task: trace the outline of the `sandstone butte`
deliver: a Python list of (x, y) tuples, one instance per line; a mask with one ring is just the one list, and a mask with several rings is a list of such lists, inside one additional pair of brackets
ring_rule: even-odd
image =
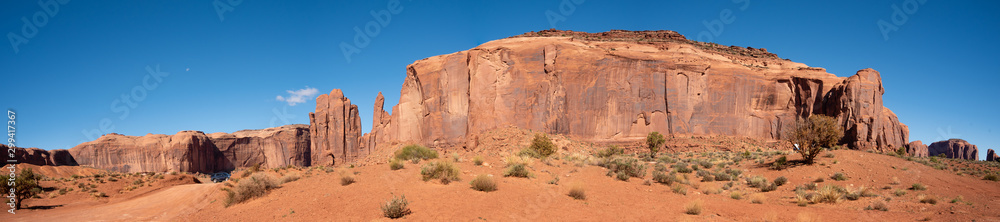
[(971, 144), (964, 140), (960, 139), (949, 139), (949, 140), (934, 142), (928, 146), (929, 154), (931, 156), (936, 156), (940, 154), (945, 154), (947, 158), (961, 159), (972, 160), (978, 160), (978, 149), (976, 145)]
[(317, 97), (315, 112), (309, 113), (310, 125), (294, 125), (258, 130), (205, 134), (199, 131), (181, 131), (174, 135), (148, 135), (140, 137), (110, 134), (67, 150), (26, 149), (18, 158), (39, 165), (79, 165), (125, 172), (166, 171), (213, 172), (260, 164), (264, 167), (327, 165), (348, 163), (364, 157), (376, 150), (391, 150), (401, 145), (413, 143), (444, 149), (475, 149), (480, 134), (493, 129), (511, 126), (598, 143), (642, 140), (647, 133), (655, 131), (671, 136), (723, 135), (780, 140), (797, 119), (819, 114), (836, 117), (846, 134), (840, 143), (852, 149), (891, 152), (903, 146), (911, 156), (925, 156), (943, 153), (955, 158), (976, 159), (975, 145), (951, 140), (926, 146), (920, 141), (908, 142), (908, 129), (883, 103), (882, 96), (885, 92), (879, 71), (864, 69), (849, 77), (838, 77), (819, 68), (781, 58), (763, 48), (728, 46), (691, 41), (673, 31), (612, 31), (600, 33), (546, 30), (488, 42), (469, 50), (422, 59), (406, 67), (406, 77), (402, 85), (399, 103), (391, 108), (391, 114), (384, 110), (384, 98), (380, 92), (375, 100), (371, 131), (362, 135), (358, 108), (338, 89)]
[[(764, 49), (721, 45), (691, 41), (673, 31), (613, 31), (598, 33), (546, 30), (489, 42), (469, 50), (423, 59), (407, 66), (398, 104), (392, 107), (391, 115), (383, 110), (381, 93), (375, 102), (372, 131), (362, 136), (357, 146), (322, 137), (354, 139), (354, 132), (334, 130), (325, 136), (314, 130), (313, 144), (343, 144), (346, 153), (357, 153), (409, 143), (438, 147), (474, 149), (479, 134), (498, 127), (513, 126), (551, 134), (560, 134), (586, 141), (600, 142), (640, 140), (649, 132), (657, 131), (672, 136), (711, 135), (741, 136), (777, 140), (800, 118), (821, 114), (836, 117), (846, 133), (841, 143), (852, 149), (892, 151), (908, 145), (908, 128), (883, 104), (882, 96), (885, 92), (879, 72), (865, 68), (849, 78), (838, 77), (818, 68), (780, 58)], [(315, 116), (322, 122), (345, 123), (345, 129), (352, 129), (355, 116), (344, 114), (344, 120), (336, 120), (349, 108), (318, 101)], [(318, 100), (346, 101), (339, 89), (322, 96)], [(313, 123), (312, 128), (323, 129)]]
[(988, 149), (987, 154), (986, 160), (989, 161), (1000, 161), (1000, 156), (997, 156), (999, 155), (995, 153), (993, 149)]

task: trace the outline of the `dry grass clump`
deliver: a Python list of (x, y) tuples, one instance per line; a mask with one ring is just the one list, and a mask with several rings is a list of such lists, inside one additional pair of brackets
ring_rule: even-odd
[(282, 184), (290, 182), (299, 180), (301, 178), (299, 174), (295, 173), (291, 173), (284, 176), (280, 179), (280, 183)]
[(389, 163), (391, 171), (392, 170), (397, 170), (402, 169), (405, 167), (403, 161), (403, 160), (398, 159), (395, 158), (391, 159)]
[(356, 182), (356, 180), (353, 175), (353, 173), (350, 173), (346, 171), (342, 171), (341, 173), (340, 171), (341, 180), (341, 184), (342, 186), (346, 186), (352, 184)]
[(749, 198), (753, 204), (763, 204), (766, 199), (766, 195), (765, 197), (762, 193), (754, 193), (749, 196)]
[(474, 179), (470, 183), (472, 189), (479, 191), (487, 192), (496, 191), (497, 189), (497, 183), (491, 176), (483, 174), (485, 175), (479, 175)]
[(827, 185), (819, 189), (816, 199), (813, 203), (838, 203), (843, 197), (845, 192), (844, 188), (834, 185)]
[(275, 178), (265, 173), (254, 173), (249, 178), (245, 178), (239, 181), (235, 187), (231, 190), (227, 188), (223, 188), (227, 193), (227, 197), (225, 200), (225, 206), (227, 207), (258, 197), (266, 195), (272, 189), (278, 188), (279, 184)]
[(906, 191), (898, 189), (893, 192), (893, 194), (896, 196), (902, 196), (906, 194)]
[(922, 195), (918, 195), (917, 199), (918, 199), (920, 203), (936, 204), (937, 203), (937, 199), (931, 196), (926, 196), (928, 195), (920, 194)]
[(685, 195), (687, 194), (687, 188), (684, 186), (678, 183), (675, 183), (671, 188), (674, 193)]
[(737, 200), (743, 199), (742, 198), (742, 193), (738, 191), (734, 191), (730, 193), (730, 198)]
[(570, 189), (568, 194), (567, 195), (577, 200), (585, 200), (586, 196), (584, 188), (582, 184), (574, 184)]
[(691, 215), (699, 215), (702, 211), (702, 209), (703, 201), (699, 199), (691, 202), (686, 205), (685, 206), (685, 213)]
[(482, 156), (476, 156), (473, 158), (473, 162), (476, 166), (480, 166), (483, 165), (484, 161), (484, 160)]
[(388, 218), (393, 219), (400, 218), (406, 215), (412, 213), (408, 207), (408, 202), (404, 195), (400, 197), (393, 196), (393, 198), (386, 202), (381, 208), (384, 216)]
[(910, 189), (913, 190), (921, 191), (926, 190), (927, 190), (927, 187), (924, 185), (920, 183), (915, 183), (914, 185), (913, 183)]
[(844, 181), (848, 179), (846, 175), (840, 172), (838, 172), (831, 176), (831, 179), (834, 179), (836, 181)]
[(447, 161), (438, 161), (425, 164), (421, 167), (421, 175), (423, 176), (423, 180), (426, 181), (433, 179), (440, 179), (442, 184), (448, 184), (452, 181), (458, 181), (460, 180), (459, 176), (461, 172), (459, 168), (452, 163)]
[(529, 178), (534, 177), (533, 173), (529, 171), (527, 166), (523, 164), (512, 164), (514, 165), (510, 165), (505, 169), (504, 174), (505, 177), (514, 177)]

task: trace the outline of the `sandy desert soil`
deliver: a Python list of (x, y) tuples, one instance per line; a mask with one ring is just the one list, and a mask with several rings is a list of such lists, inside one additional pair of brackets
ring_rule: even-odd
[[(678, 194), (669, 186), (654, 182), (650, 184), (656, 161), (642, 162), (646, 167), (645, 176), (622, 181), (606, 175), (607, 169), (595, 165), (587, 147), (564, 149), (548, 160), (535, 160), (529, 166), (534, 178), (503, 177), (505, 158), (530, 141), (530, 133), (507, 132), (501, 137), (508, 141), (490, 150), (457, 151), (417, 164), (406, 162), (403, 169), (391, 170), (384, 160), (351, 168), (341, 167), (335, 169), (322, 167), (272, 169), (263, 171), (279, 178), (285, 175), (300, 175), (301, 179), (285, 183), (265, 196), (227, 207), (223, 203), (226, 197), (225, 184), (195, 184), (193, 176), (170, 175), (133, 191), (98, 199), (81, 193), (56, 196), (30, 199), (27, 206), (51, 206), (19, 211), (16, 216), (4, 215), (0, 220), (7, 221), (391, 221), (382, 215), (380, 206), (395, 195), (405, 195), (412, 213), (400, 219), (406, 221), (798, 221), (1000, 221), (1000, 182), (984, 180), (983, 175), (997, 172), (997, 165), (955, 160), (936, 160), (928, 165), (929, 158), (907, 159), (890, 155), (850, 150), (829, 151), (812, 165), (795, 165), (777, 171), (769, 166), (780, 156), (766, 149), (759, 152), (750, 148), (725, 152), (669, 152), (659, 154), (675, 161), (713, 161), (711, 172), (740, 168), (743, 172), (730, 189), (722, 189), (729, 181), (702, 182), (696, 173), (677, 174), (688, 178), (689, 184), (673, 184), (687, 190), (686, 194)], [(795, 188), (811, 183), (841, 186), (852, 192), (866, 186), (875, 195), (854, 200), (842, 199), (836, 203), (797, 204)], [(422, 181), (419, 166), (430, 161), (451, 161), (455, 154), (460, 158), (456, 164), (461, 170), (460, 181), (443, 184), (437, 180)], [(768, 193), (747, 185), (746, 178), (761, 175), (771, 181), (783, 175), (789, 182)], [(482, 192), (471, 189), (469, 181), (481, 174), (490, 175), (498, 182), (498, 191)], [(693, 141), (714, 140), (727, 146), (764, 143), (751, 141), (738, 143), (717, 138), (687, 138)], [(586, 200), (577, 200), (566, 195), (572, 186), (583, 186)], [(685, 213), (686, 205), (702, 202), (701, 213), (694, 215)], [(96, 189), (109, 193), (129, 184), (103, 184)], [(886, 202), (887, 211), (865, 210), (879, 200)], [(357, 182), (341, 186), (342, 175), (353, 175)], [(753, 154), (735, 165), (731, 158), (742, 155), (745, 150)], [(556, 137), (555, 142), (561, 145), (583, 143)], [(785, 150), (776, 150), (787, 154), (788, 160), (799, 160), (800, 156)], [(476, 156), (482, 156), (486, 163), (479, 167), (471, 161)], [(936, 204), (921, 203), (920, 195), (936, 199)], [(846, 175), (846, 180), (838, 181), (831, 178), (837, 172)], [(926, 185), (926, 190), (909, 190), (916, 183)], [(47, 180), (42, 186), (70, 186)], [(742, 194), (740, 199), (730, 198), (735, 191)], [(763, 199), (761, 204), (752, 203), (752, 199)], [(235, 178), (241, 178), (241, 171), (236, 171)], [(127, 183), (135, 179), (123, 179)]]

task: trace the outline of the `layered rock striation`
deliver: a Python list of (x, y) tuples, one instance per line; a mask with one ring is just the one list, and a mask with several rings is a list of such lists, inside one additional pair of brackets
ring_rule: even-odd
[(217, 161), (216, 169), (229, 170), (242, 167), (250, 167), (258, 164), (266, 168), (274, 168), (286, 166), (311, 166), (311, 157), (309, 125), (297, 124), (258, 130), (241, 130), (231, 134), (223, 133), (213, 133), (207, 135), (214, 146), (225, 160)]
[[(585, 33), (566, 31), (542, 31), (489, 42), (469, 50), (422, 59), (407, 66), (398, 104), (392, 107), (391, 116), (383, 110), (382, 101), (376, 101), (372, 131), (362, 138), (365, 144), (354, 148), (345, 143), (344, 150), (369, 149), (390, 143), (417, 143), (437, 147), (473, 147), (478, 134), (499, 127), (512, 126), (596, 142), (640, 139), (653, 130), (670, 135), (717, 135), (740, 136), (780, 140), (797, 119), (819, 114), (837, 117), (845, 131), (842, 143), (853, 149), (891, 151), (908, 144), (908, 130), (882, 102), (884, 90), (879, 72), (866, 68), (847, 78), (838, 77), (821, 69), (781, 59), (763, 49), (729, 47), (690, 41), (673, 31)], [(339, 137), (352, 138), (353, 133), (325, 126), (322, 122), (349, 127), (355, 116), (347, 114), (348, 107), (326, 101), (346, 101), (338, 89), (317, 99), (316, 117), (312, 123), (315, 152), (320, 137), (331, 136), (333, 150), (339, 150)]]
[(978, 149), (976, 145), (971, 144), (965, 140), (959, 139), (949, 139), (949, 140), (934, 142), (928, 146), (929, 154), (931, 156), (936, 156), (940, 154), (945, 154), (947, 158), (961, 159), (972, 160), (978, 160)]

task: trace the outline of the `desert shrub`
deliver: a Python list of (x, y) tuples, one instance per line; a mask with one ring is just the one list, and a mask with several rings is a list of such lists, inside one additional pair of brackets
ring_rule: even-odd
[(342, 186), (346, 186), (352, 184), (356, 182), (356, 180), (353, 175), (353, 174), (346, 171), (343, 171), (340, 173), (341, 183)]
[(887, 211), (888, 211), (888, 207), (886, 203), (884, 201), (878, 200), (874, 202), (866, 209), (872, 210)]
[(484, 161), (482, 156), (475, 156), (473, 159), (473, 163), (477, 166), (479, 166), (483, 165)]
[(898, 189), (893, 192), (893, 194), (896, 196), (902, 196), (906, 194), (906, 191)]
[(649, 149), (651, 158), (652, 157), (656, 157), (655, 156), (658, 151), (660, 147), (665, 141), (664, 136), (657, 132), (651, 132), (647, 135), (646, 142), (647, 148)]
[(510, 164), (512, 165), (508, 165), (504, 172), (503, 176), (508, 177), (514, 177), (529, 178), (534, 177), (533, 173), (530, 172), (525, 164)]
[(625, 150), (621, 148), (616, 145), (612, 145), (607, 148), (600, 150), (595, 153), (595, 156), (599, 158), (603, 158), (610, 157), (618, 155), (623, 155)]
[(671, 188), (674, 193), (685, 195), (687, 194), (687, 188), (684, 186), (678, 183), (675, 183)]
[(808, 164), (814, 163), (814, 158), (821, 153), (824, 147), (832, 147), (843, 137), (843, 132), (840, 127), (835, 118), (823, 115), (813, 115), (804, 120), (798, 120), (795, 127), (788, 133), (791, 142), (795, 144), (799, 144), (799, 149), (795, 150), (803, 156), (804, 161)]
[(848, 179), (846, 175), (840, 172), (838, 172), (831, 176), (831, 179), (834, 179), (836, 181), (844, 181)]
[(611, 159), (600, 163), (600, 166), (608, 168), (608, 176), (617, 175), (620, 180), (627, 181), (629, 177), (644, 177), (645, 173), (645, 165), (639, 162), (637, 159), (629, 157), (615, 157)]
[(951, 203), (956, 203), (963, 202), (964, 200), (963, 196), (960, 195), (956, 197), (949, 202)]
[(695, 200), (685, 205), (685, 213), (691, 215), (699, 215), (702, 211), (702, 206), (703, 204), (701, 200)]
[(292, 173), (284, 176), (280, 179), (280, 183), (282, 184), (298, 180), (299, 178), (300, 180), (300, 175), (296, 173)]
[(397, 170), (402, 169), (405, 167), (403, 162), (404, 161), (399, 159), (393, 158), (392, 160), (391, 158), (389, 165), (391, 170)]
[(537, 158), (544, 158), (550, 156), (556, 152), (556, 147), (554, 143), (546, 135), (542, 134), (536, 134), (533, 140), (532, 139), (532, 144), (528, 148), (528, 149), (538, 154)]
[(743, 199), (742, 198), (742, 193), (738, 191), (734, 191), (730, 193), (730, 198), (737, 200)]
[(586, 196), (585, 191), (583, 186), (579, 184), (575, 184), (577, 185), (572, 186), (567, 195), (577, 200), (585, 200)]
[(901, 147), (898, 148), (895, 152), (895, 154), (901, 157), (906, 155), (906, 148), (901, 146)]
[(928, 188), (924, 185), (920, 183), (915, 183), (914, 185), (913, 183), (910, 189), (913, 190), (922, 191), (927, 189)]
[(542, 158), (542, 155), (537, 152), (538, 151), (528, 148), (523, 148), (515, 155), (519, 156), (533, 158)]
[(695, 171), (690, 168), (688, 168), (688, 164), (682, 162), (680, 163), (674, 164), (673, 167), (678, 173), (691, 173)]
[(767, 192), (774, 191), (778, 188), (777, 187), (774, 183), (768, 183), (768, 184), (762, 187), (760, 187), (760, 191), (763, 192)]
[(1000, 181), (1000, 176), (999, 176), (996, 174), (988, 174), (983, 177), (984, 180), (995, 181)]
[(667, 185), (671, 185), (675, 180), (675, 177), (672, 175), (668, 175), (665, 173), (661, 171), (653, 171), (652, 176), (653, 174), (653, 181), (663, 184)]
[(747, 181), (748, 186), (755, 188), (762, 188), (768, 185), (768, 182), (766, 178), (762, 176), (755, 176), (748, 178)]
[(487, 175), (479, 175), (470, 182), (472, 189), (485, 192), (489, 192), (497, 190), (497, 184), (495, 180), (491, 177)]
[(421, 167), (421, 175), (423, 176), (423, 180), (426, 181), (433, 179), (440, 179), (442, 184), (447, 184), (453, 181), (458, 181), (460, 180), (459, 176), (461, 172), (459, 168), (452, 163), (447, 161), (438, 161), (425, 164)]
[(763, 204), (766, 199), (766, 195), (765, 197), (762, 193), (754, 193), (749, 196), (751, 203), (756, 204)]
[(742, 170), (736, 169), (726, 169), (725, 172), (726, 174), (730, 174), (734, 180), (737, 178), (742, 174)]
[(780, 176), (773, 181), (776, 186), (781, 186), (787, 183), (787, 178), (783, 176)]
[(277, 188), (279, 184), (278, 181), (271, 176), (264, 173), (253, 173), (250, 177), (240, 180), (232, 190), (227, 190), (227, 198), (225, 202), (226, 207), (236, 204), (241, 203), (254, 198), (264, 196), (271, 190)]
[(838, 203), (843, 197), (845, 192), (843, 188), (835, 185), (827, 185), (821, 188), (820, 188), (818, 192), (818, 196), (815, 202), (818, 203)]
[(734, 179), (730, 174), (728, 174), (721, 172), (717, 172), (713, 174), (715, 180), (718, 181), (730, 181)]
[(397, 197), (393, 194), (393, 198), (388, 201), (383, 205), (381, 207), (384, 216), (388, 218), (393, 219), (400, 218), (406, 215), (412, 213), (408, 207), (408, 202), (405, 197), (406, 196)]
[(916, 198), (918, 199), (920, 203), (935, 204), (937, 203), (937, 199), (933, 197), (921, 194)]
[(703, 160), (698, 162), (701, 168), (707, 169), (711, 169), (714, 165), (709, 161), (708, 161)]
[(396, 159), (403, 160), (421, 159), (422, 160), (433, 159), (438, 158), (438, 153), (432, 149), (419, 145), (415, 144), (411, 144), (404, 147), (396, 151), (394, 155)]
[(787, 165), (787, 157), (785, 156), (781, 156), (772, 164), (772, 168), (777, 170), (784, 169)]
[(668, 164), (676, 163), (677, 161), (677, 159), (675, 159), (669, 156), (661, 156), (657, 158), (657, 162), (659, 163)]
[(892, 177), (891, 180), (890, 184), (893, 185), (897, 185), (901, 184), (900, 180), (896, 177)]

